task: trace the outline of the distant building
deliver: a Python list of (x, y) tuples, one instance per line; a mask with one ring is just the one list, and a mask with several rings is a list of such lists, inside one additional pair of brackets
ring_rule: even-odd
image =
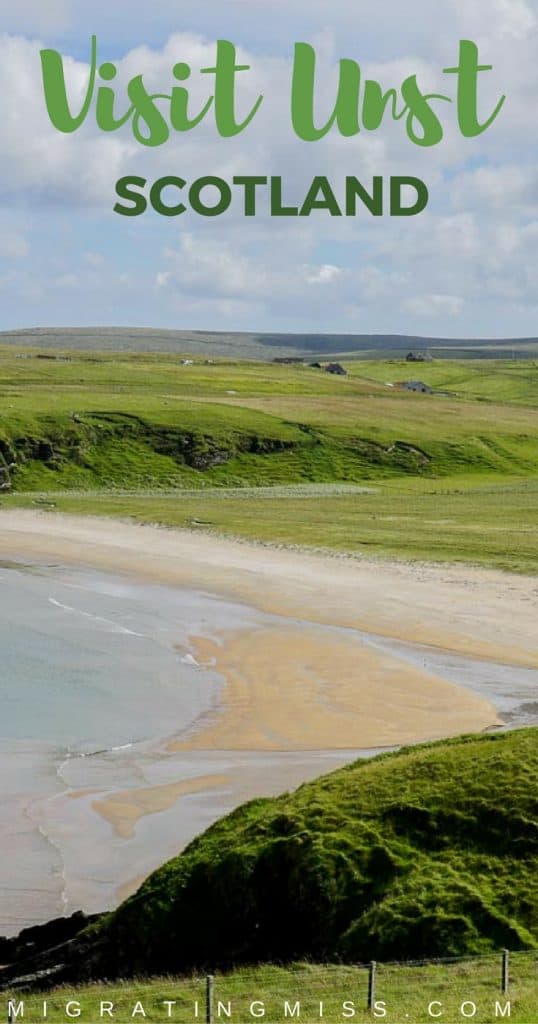
[(433, 394), (433, 389), (421, 381), (408, 381), (399, 383), (395, 385), (401, 389), (413, 392), (425, 394)]
[(325, 366), (325, 371), (334, 375), (347, 376), (347, 371), (338, 363), (330, 363)]
[(294, 357), (277, 357), (273, 359), (273, 363), (277, 364), (290, 365), (301, 365), (305, 362), (302, 358)]
[(406, 357), (406, 362), (426, 362), (433, 361), (432, 356), (428, 353), (417, 353), (409, 352)]

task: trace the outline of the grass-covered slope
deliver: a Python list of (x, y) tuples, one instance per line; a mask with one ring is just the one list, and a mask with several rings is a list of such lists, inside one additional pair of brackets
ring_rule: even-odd
[[(335, 377), (315, 367), (217, 360), (182, 361), (169, 355), (66, 352), (62, 354), (0, 347), (0, 504), (5, 507), (51, 505), (62, 511), (132, 517), (140, 521), (206, 529), (266, 542), (295, 544), (394, 557), (471, 562), (529, 573), (538, 567), (538, 525), (536, 496), (538, 484), (538, 363), (531, 361), (438, 361), (416, 364), (395, 361), (347, 363), (348, 377)], [(391, 386), (396, 382), (418, 376), (443, 394), (414, 394)]]
[[(491, 372), (480, 394), (476, 395), (474, 364), (454, 364), (449, 371), (421, 364), (444, 385), (447, 374), (460, 380), (461, 395), (415, 395), (387, 386), (394, 374), (405, 373), (401, 364), (350, 365), (350, 376), (340, 378), (306, 366), (213, 362), (185, 365), (170, 356), (87, 356), (72, 353), (52, 358), (39, 354), (0, 349), (0, 486), (3, 491), (96, 490), (126, 488), (171, 488), (284, 484), (308, 481), (328, 483), (409, 476), (431, 478), (473, 473), (531, 474), (538, 467), (538, 412), (527, 404), (538, 376), (535, 364), (525, 363), (525, 373)], [(406, 369), (406, 377), (418, 375), (416, 367)]]
[(78, 939), (74, 975), (126, 976), (255, 961), (287, 961), (302, 958), (355, 961), (444, 957), (492, 950), (538, 948), (538, 729), (482, 737), (471, 737), (414, 748), (350, 766), (279, 798), (253, 801), (215, 825), (182, 854), (152, 875), (137, 895)]

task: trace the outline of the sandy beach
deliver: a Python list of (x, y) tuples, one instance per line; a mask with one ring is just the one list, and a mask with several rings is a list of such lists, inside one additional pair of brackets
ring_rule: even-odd
[[(538, 585), (536, 579), (476, 569), (370, 561), (271, 548), (193, 533), (95, 518), (76, 518), (38, 511), (0, 512), (0, 560), (37, 567), (41, 575), (31, 590), (38, 610), (46, 603), (60, 636), (77, 628), (78, 644), (89, 628), (101, 644), (112, 635), (120, 668), (124, 656), (139, 668), (138, 697), (144, 741), (62, 758), (54, 783), (40, 791), (28, 769), (24, 799), (14, 782), (10, 814), (0, 826), (0, 845), (24, 823), (27, 846), (41, 865), (44, 842), (51, 855), (47, 895), (36, 911), (20, 901), (29, 880), (20, 878), (13, 892), (13, 907), (21, 907), (0, 931), (74, 909), (99, 910), (115, 905), (151, 871), (221, 815), (251, 797), (273, 795), (370, 752), (398, 745), (497, 728), (505, 722), (531, 721), (536, 694)], [(141, 657), (145, 642), (148, 685), (153, 686), (152, 657), (164, 657), (160, 670), (165, 725), (150, 726)], [(74, 575), (83, 571), (103, 574), (86, 582)]]
[(499, 721), (488, 702), (435, 676), (366, 646), (363, 641), (343, 630), (340, 636), (320, 627), (288, 627), (232, 632), (218, 642), (200, 638), (192, 638), (200, 662), (212, 667), (226, 679), (221, 711), (188, 739), (171, 743), (172, 750), (205, 749), (287, 750), (345, 749), (396, 745), (417, 741), (417, 737), (434, 739), (464, 730), (479, 731)]
[(240, 542), (203, 534), (89, 517), (73, 517), (36, 511), (0, 511), (0, 557), (53, 558), (68, 564), (84, 565), (112, 572), (130, 573), (153, 581), (203, 589), (243, 601), (261, 610), (310, 622), (351, 628), (525, 667), (538, 667), (538, 582), (536, 578), (468, 567), (437, 566), (317, 555)]

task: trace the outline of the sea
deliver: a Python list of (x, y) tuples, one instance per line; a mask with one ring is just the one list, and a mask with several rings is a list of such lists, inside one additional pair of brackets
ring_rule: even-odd
[[(257, 628), (279, 619), (218, 595), (53, 564), (33, 564), (0, 562), (0, 935), (12, 935), (29, 926), (82, 909), (90, 914), (113, 907), (136, 888), (149, 872), (175, 854), (216, 819), (251, 797), (275, 794), (376, 750), (289, 752), (223, 751), (170, 751), (168, 740), (186, 738), (210, 715), (217, 713), (224, 683), (212, 665), (198, 665), (190, 645), (191, 636), (218, 637), (224, 630)], [(488, 697), (509, 727), (538, 722), (538, 673), (451, 655), (430, 648), (359, 634), (364, 642)], [(95, 810), (96, 802), (112, 794), (116, 825)], [(122, 803), (122, 793), (134, 793), (138, 812), (133, 821)], [(186, 787), (180, 798), (174, 788), (179, 783)]]

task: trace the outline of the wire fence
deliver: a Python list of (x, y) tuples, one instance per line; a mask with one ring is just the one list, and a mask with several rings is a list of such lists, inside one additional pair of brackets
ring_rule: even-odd
[(362, 1022), (384, 1021), (388, 1024), (420, 1024), (435, 1021), (447, 1024), (471, 1020), (486, 1024), (507, 1020), (522, 1024), (538, 1024), (538, 952), (502, 953), (457, 959), (400, 963), (340, 964), (301, 964), (290, 966), (265, 965), (203, 975), (98, 985), (77, 989), (62, 988), (44, 996), (16, 994), (8, 997), (6, 1019), (11, 1024), (61, 1024), (72, 1020), (96, 1024), (112, 1020), (120, 1024), (132, 1021), (184, 1024), (251, 1024), (256, 1021), (273, 1024), (299, 1021), (303, 1024), (335, 1024), (347, 1021)]

